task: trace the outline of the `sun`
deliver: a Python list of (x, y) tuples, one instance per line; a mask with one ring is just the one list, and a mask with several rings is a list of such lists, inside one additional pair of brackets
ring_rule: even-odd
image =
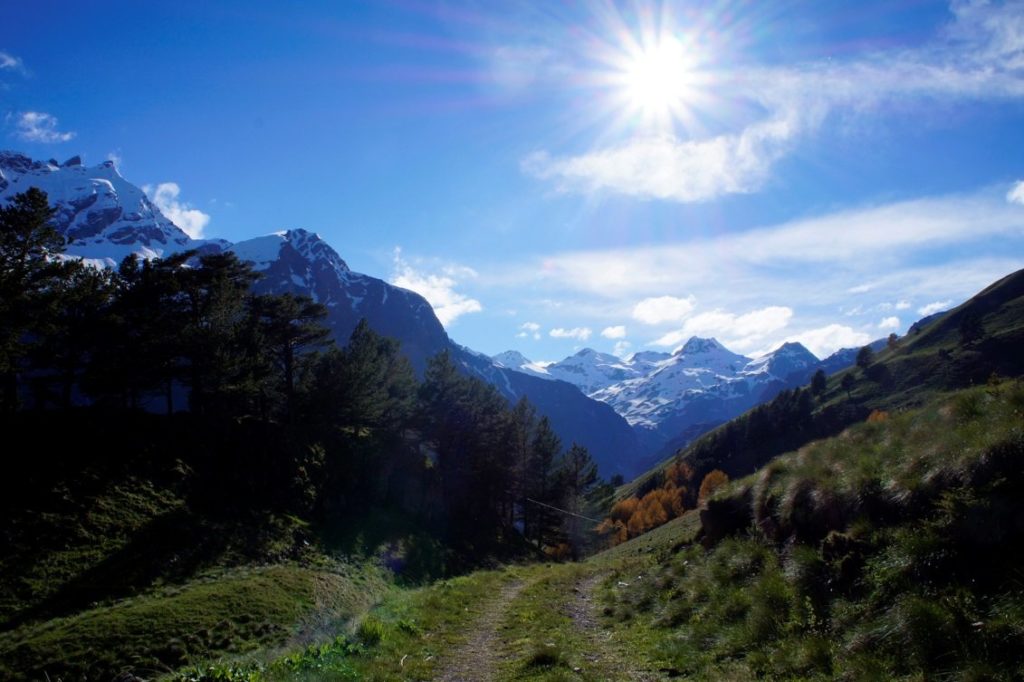
[(699, 95), (697, 91), (700, 78), (698, 54), (672, 35), (661, 35), (633, 46), (618, 62), (617, 74), (614, 80), (622, 101), (627, 109), (638, 114), (646, 121), (669, 127), (673, 122), (685, 117)]
[(663, 37), (655, 43), (645, 46), (633, 54), (626, 63), (622, 76), (624, 95), (629, 103), (644, 114), (657, 118), (667, 117), (686, 104), (686, 96), (692, 85), (693, 61), (687, 54), (680, 41), (672, 37)]

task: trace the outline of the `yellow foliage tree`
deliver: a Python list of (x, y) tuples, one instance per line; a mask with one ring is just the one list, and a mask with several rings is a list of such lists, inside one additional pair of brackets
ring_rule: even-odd
[(729, 476), (720, 470), (716, 469), (708, 473), (704, 478), (701, 484), (698, 495), (699, 503), (702, 503), (718, 489), (729, 482)]

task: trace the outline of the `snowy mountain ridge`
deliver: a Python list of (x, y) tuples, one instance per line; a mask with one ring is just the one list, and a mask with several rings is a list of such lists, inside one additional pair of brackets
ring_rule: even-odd
[(316, 233), (302, 229), (287, 230), (233, 243), (222, 240), (194, 240), (166, 217), (141, 189), (122, 178), (112, 161), (86, 167), (77, 156), (61, 164), (55, 161), (39, 162), (17, 152), (0, 152), (0, 205), (33, 186), (45, 191), (56, 213), (52, 224), (68, 239), (66, 255), (85, 259), (98, 266), (114, 267), (130, 253), (149, 260), (196, 248), (201, 254), (231, 251), (262, 275), (252, 288), (258, 293), (291, 293), (309, 296), (328, 307), (325, 323), (338, 343), (344, 345), (362, 318), (379, 334), (399, 341), (401, 350), (420, 373), (431, 357), (447, 351), (467, 373), (490, 383), (512, 403), (524, 396), (551, 420), (552, 427), (566, 445), (575, 441), (588, 448), (604, 476), (620, 473), (630, 476), (643, 470), (640, 447), (635, 432), (609, 405), (590, 399), (571, 386), (514, 371), (451, 341), (429, 303), (420, 295), (371, 276), (353, 272), (337, 252)]
[[(574, 385), (590, 397), (610, 405), (653, 446), (666, 442), (683, 430), (699, 423), (719, 423), (735, 416), (773, 395), (795, 373), (817, 365), (818, 359), (799, 343), (787, 343), (756, 360), (730, 351), (716, 339), (693, 336), (673, 354), (648, 351), (635, 354), (625, 359), (586, 348), (567, 358), (544, 368), (549, 378), (562, 380)], [(533, 363), (514, 350), (494, 357), (499, 362), (506, 358), (514, 369), (525, 372)]]
[(68, 239), (67, 253), (110, 266), (115, 265), (127, 255), (134, 253), (144, 258), (165, 257), (187, 249), (208, 249), (219, 251), (228, 244), (222, 240), (194, 240), (167, 218), (150, 200), (143, 191), (123, 178), (111, 160), (94, 166), (85, 166), (77, 155), (62, 163), (35, 161), (17, 152), (0, 151), (0, 204), (15, 194), (36, 187), (46, 192), (52, 205), (57, 210), (52, 222)]

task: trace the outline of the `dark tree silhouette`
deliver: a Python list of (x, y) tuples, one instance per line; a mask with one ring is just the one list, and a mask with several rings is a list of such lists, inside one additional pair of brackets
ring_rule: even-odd
[(851, 396), (851, 390), (855, 384), (855, 380), (852, 373), (848, 372), (843, 376), (843, 379), (841, 381), (841, 387), (847, 394), (848, 400)]
[(50, 292), (57, 281), (66, 271), (66, 266), (54, 257), (63, 252), (65, 245), (64, 237), (49, 223), (55, 213), (50, 207), (45, 193), (35, 188), (30, 188), (25, 192), (14, 195), (6, 206), (0, 207), (0, 381), (2, 385), (0, 392), (0, 409), (9, 412), (18, 408), (18, 374), (22, 368), (22, 362), (31, 344), (25, 336), (45, 318)]
[(824, 370), (819, 368), (812, 377), (810, 384), (810, 390), (814, 395), (819, 396), (825, 392), (827, 385), (827, 378)]
[(874, 352), (870, 346), (866, 345), (859, 350), (856, 359), (856, 365), (862, 369), (868, 368), (874, 361)]

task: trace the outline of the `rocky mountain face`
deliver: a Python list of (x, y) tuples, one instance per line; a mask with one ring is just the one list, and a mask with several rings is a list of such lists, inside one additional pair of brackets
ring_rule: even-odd
[[(571, 383), (592, 398), (608, 404), (633, 427), (650, 462), (668, 454), (714, 427), (777, 395), (783, 389), (804, 384), (822, 363), (800, 343), (787, 343), (756, 360), (732, 352), (715, 339), (693, 337), (674, 353), (641, 352), (624, 359), (586, 348), (561, 361), (539, 369), (545, 379), (559, 379)], [(537, 373), (538, 367), (520, 354), (510, 351), (495, 358), (523, 372)], [(829, 373), (853, 364), (845, 356), (830, 358)]]
[(16, 152), (0, 151), (0, 203), (33, 186), (46, 192), (56, 213), (52, 224), (68, 239), (67, 253), (113, 266), (132, 252), (146, 258), (167, 256), (188, 249), (206, 249), (219, 250), (227, 244), (221, 240), (194, 240), (163, 215), (142, 190), (121, 177), (112, 161), (107, 161), (95, 166), (85, 166), (77, 155), (62, 163), (52, 160), (46, 162), (36, 161)]
[(424, 370), (428, 358), (449, 347), (450, 341), (428, 302), (418, 294), (389, 284), (379, 279), (352, 271), (338, 254), (318, 235), (302, 229), (294, 229), (236, 243), (227, 248), (241, 259), (252, 262), (255, 270), (264, 276), (253, 286), (258, 293), (291, 293), (307, 295), (328, 308), (327, 323), (339, 343), (345, 343), (360, 320), (365, 317), (376, 332), (400, 340), (404, 352), (419, 372)]
[(86, 167), (77, 156), (63, 163), (35, 161), (17, 152), (0, 152), (0, 203), (33, 186), (45, 191), (56, 210), (55, 225), (69, 240), (66, 252), (104, 266), (114, 266), (132, 252), (143, 258), (163, 257), (189, 249), (211, 252), (232, 251), (263, 275), (253, 288), (260, 293), (293, 293), (307, 295), (328, 307), (327, 323), (338, 343), (345, 344), (359, 320), (365, 318), (376, 332), (400, 340), (402, 350), (421, 374), (429, 358), (447, 349), (467, 373), (492, 383), (510, 402), (526, 396), (549, 421), (567, 448), (574, 441), (588, 448), (604, 476), (620, 473), (630, 476), (642, 470), (640, 445), (632, 427), (608, 405), (589, 398), (571, 385), (527, 375), (452, 342), (424, 297), (368, 275), (353, 272), (333, 248), (312, 231), (294, 229), (231, 244), (223, 240), (193, 240), (160, 212), (143, 191), (120, 176), (112, 161)]

